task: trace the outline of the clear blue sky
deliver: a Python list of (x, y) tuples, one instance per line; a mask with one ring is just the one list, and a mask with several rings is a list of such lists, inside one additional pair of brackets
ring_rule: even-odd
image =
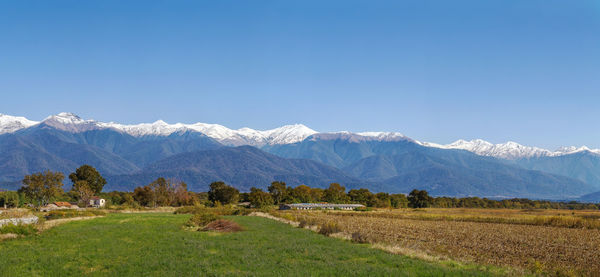
[(196, 122), (219, 123), (232, 128), (247, 127), (264, 129), (301, 122), (318, 131), (398, 131), (417, 139), (445, 143), (461, 138), (481, 138), (495, 142), (511, 141), (551, 148), (563, 145), (586, 145), (600, 149), (600, 1), (566, 0), (380, 1), (97, 1), (0, 1), (0, 113), (25, 116), (37, 120), (62, 111), (74, 112), (86, 118), (127, 123), (151, 122), (160, 119), (170, 122)]

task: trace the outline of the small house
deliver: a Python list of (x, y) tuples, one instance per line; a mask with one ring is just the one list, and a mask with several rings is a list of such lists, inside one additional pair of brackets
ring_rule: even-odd
[(104, 207), (106, 202), (105, 199), (103, 199), (98, 197), (94, 197), (90, 199), (90, 201), (89, 205), (96, 208), (100, 208)]
[(362, 208), (366, 206), (359, 204), (340, 204), (318, 203), (296, 203), (294, 204), (283, 204), (279, 206), (280, 210), (288, 210), (292, 209), (299, 210), (304, 210), (323, 209), (332, 210), (336, 209), (343, 210), (353, 210), (357, 208)]
[(56, 210), (72, 209), (76, 209), (79, 208), (76, 204), (72, 204), (68, 202), (56, 202), (52, 203), (40, 208), (41, 211), (44, 212)]

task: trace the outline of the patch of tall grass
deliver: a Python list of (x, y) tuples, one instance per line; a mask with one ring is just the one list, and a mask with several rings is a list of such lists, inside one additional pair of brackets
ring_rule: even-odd
[(16, 225), (12, 224), (8, 224), (1, 227), (0, 228), (0, 234), (14, 234), (18, 235), (27, 236), (35, 234), (38, 232), (37, 228), (32, 224), (24, 225), (26, 224), (20, 224)]
[(106, 215), (106, 212), (99, 210), (82, 210), (84, 211), (76, 210), (54, 210), (56, 211), (51, 211), (46, 214), (45, 217), (47, 220), (51, 220), (65, 218), (81, 217), (102, 216)]

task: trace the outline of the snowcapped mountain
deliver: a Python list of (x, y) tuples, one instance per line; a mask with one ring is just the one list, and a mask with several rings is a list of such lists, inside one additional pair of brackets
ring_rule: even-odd
[(30, 127), (39, 123), (39, 122), (29, 120), (23, 117), (19, 117), (1, 114), (0, 115), (0, 134), (9, 133), (11, 133), (17, 131), (21, 129)]
[(394, 132), (364, 132), (354, 133), (346, 131), (342, 131), (338, 132), (322, 133), (317, 133), (307, 138), (310, 140), (344, 140), (352, 143), (356, 143), (368, 141), (379, 141), (383, 142), (402, 141), (415, 141), (410, 138), (400, 133)]
[(4, 115), (0, 115), (0, 134), (7, 133), (12, 133), (38, 124), (74, 133), (84, 132), (93, 130), (112, 129), (128, 134), (135, 137), (152, 136), (168, 136), (174, 133), (183, 132), (198, 132), (210, 137), (223, 144), (233, 146), (245, 145), (260, 146), (270, 144), (282, 144), (293, 143), (304, 140), (306, 137), (318, 133), (302, 124), (288, 125), (273, 129), (263, 131), (247, 128), (243, 128), (236, 130), (230, 129), (222, 125), (201, 123), (187, 124), (179, 123), (173, 124), (169, 124), (161, 120), (151, 123), (145, 123), (132, 125), (128, 125), (111, 122), (107, 123), (91, 120), (85, 120), (74, 114), (64, 112), (46, 118), (41, 122), (31, 121), (21, 117), (16, 117)]
[(40, 122), (28, 120), (27, 118), (0, 114), (0, 134), (11, 133), (37, 125), (48, 126), (61, 130), (75, 133), (93, 130), (112, 129), (135, 137), (154, 136), (168, 136), (175, 133), (184, 132), (199, 132), (225, 145), (232, 146), (250, 145), (255, 146), (290, 144), (300, 142), (306, 139), (315, 140), (336, 140), (340, 139), (356, 143), (367, 141), (380, 141), (384, 142), (405, 141), (411, 141), (424, 146), (445, 149), (457, 149), (469, 151), (479, 155), (512, 160), (524, 158), (551, 157), (566, 155), (582, 152), (587, 152), (600, 155), (600, 149), (591, 149), (587, 147), (563, 147), (555, 151), (523, 145), (511, 141), (499, 144), (495, 144), (479, 139), (469, 141), (461, 140), (445, 145), (427, 142), (416, 141), (400, 133), (394, 132), (362, 132), (354, 133), (346, 131), (325, 133), (319, 133), (301, 124), (288, 125), (264, 131), (247, 128), (236, 129), (230, 129), (222, 125), (202, 123), (186, 124), (180, 123), (170, 124), (161, 120), (151, 123), (128, 125), (111, 122), (107, 123), (93, 120), (85, 120), (74, 114), (64, 112), (46, 118)]
[(578, 147), (563, 147), (555, 151), (534, 147), (522, 145), (511, 141), (499, 144), (493, 144), (484, 140), (477, 139), (472, 141), (460, 140), (446, 145), (424, 142), (419, 142), (421, 145), (431, 147), (446, 149), (456, 149), (465, 150), (483, 156), (488, 156), (505, 159), (512, 160), (524, 158), (551, 157), (566, 155), (587, 151), (591, 153), (598, 154), (600, 155), (600, 149), (590, 149), (586, 146)]

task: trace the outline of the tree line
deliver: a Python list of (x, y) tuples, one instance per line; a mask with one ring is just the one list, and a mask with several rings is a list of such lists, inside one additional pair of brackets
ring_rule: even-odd
[(67, 193), (63, 189), (64, 174), (57, 172), (47, 171), (24, 176), (23, 185), (18, 191), (0, 191), (0, 207), (19, 207), (29, 204), (36, 207), (43, 206), (54, 201), (78, 202), (80, 206), (87, 206), (92, 197), (96, 196), (106, 199), (110, 205), (139, 206), (149, 207), (197, 205), (201, 204), (213, 206), (248, 202), (251, 206), (259, 208), (275, 205), (297, 203), (356, 203), (375, 208), (424, 208), (428, 207), (443, 208), (505, 208), (528, 209), (600, 209), (600, 204), (590, 204), (574, 202), (563, 202), (523, 199), (511, 199), (497, 200), (475, 197), (460, 198), (450, 197), (431, 197), (426, 190), (414, 190), (407, 194), (374, 193), (365, 188), (347, 190), (344, 186), (333, 182), (325, 189), (299, 185), (295, 187), (289, 186), (284, 182), (274, 180), (264, 192), (261, 188), (252, 187), (249, 192), (240, 193), (238, 189), (221, 181), (211, 183), (207, 192), (196, 193), (188, 190), (186, 183), (161, 177), (147, 185), (137, 187), (131, 192), (116, 191), (102, 192), (106, 181), (95, 168), (89, 165), (83, 165), (67, 176), (74, 185)]

